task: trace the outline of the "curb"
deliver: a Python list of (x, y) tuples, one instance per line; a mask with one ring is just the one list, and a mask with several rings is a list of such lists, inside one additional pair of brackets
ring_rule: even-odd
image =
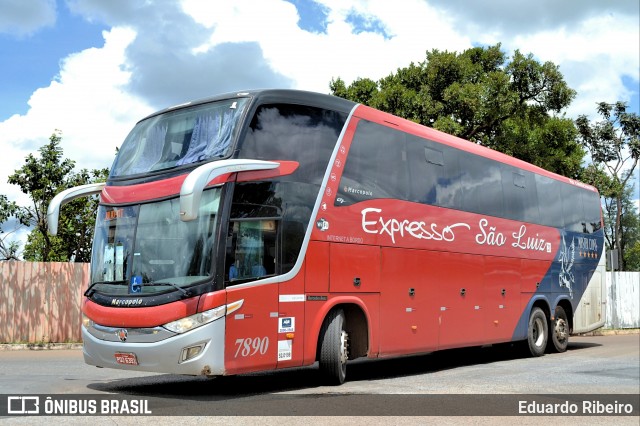
[(634, 328), (632, 329), (601, 329), (595, 330), (591, 332), (579, 334), (581, 336), (604, 336), (619, 335), (623, 335), (640, 334), (640, 328)]
[(29, 343), (25, 344), (0, 344), (0, 351), (9, 351), (30, 350), (34, 351), (55, 350), (81, 350), (83, 346), (82, 343)]

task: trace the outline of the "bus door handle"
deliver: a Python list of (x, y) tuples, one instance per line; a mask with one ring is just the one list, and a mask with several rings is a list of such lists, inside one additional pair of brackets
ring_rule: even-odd
[(465, 296), (466, 292), (466, 289), (465, 288), (461, 288), (460, 290), (460, 294), (461, 296)]
[(356, 287), (360, 287), (361, 283), (361, 279), (359, 277), (355, 277), (353, 281), (353, 285)]

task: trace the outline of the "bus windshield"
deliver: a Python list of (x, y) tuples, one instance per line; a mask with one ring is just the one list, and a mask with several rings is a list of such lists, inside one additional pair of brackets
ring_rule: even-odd
[(247, 98), (237, 98), (171, 111), (151, 117), (138, 123), (132, 130), (123, 143), (111, 170), (111, 178), (122, 177), (153, 172), (228, 156), (230, 152), (234, 131), (247, 103)]
[(215, 188), (204, 192), (197, 220), (186, 222), (180, 220), (178, 198), (152, 203), (122, 207), (99, 206), (92, 255), (91, 291), (113, 296), (138, 295), (147, 295), (175, 291), (206, 280), (212, 275), (212, 263), (216, 223), (220, 197), (220, 188)]

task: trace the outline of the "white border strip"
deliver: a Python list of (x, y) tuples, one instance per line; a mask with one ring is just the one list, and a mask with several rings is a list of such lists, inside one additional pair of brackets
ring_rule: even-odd
[(303, 294), (292, 294), (288, 295), (284, 294), (286, 295), (280, 295), (279, 298), (279, 302), (283, 303), (284, 302), (304, 302), (305, 300), (305, 295)]

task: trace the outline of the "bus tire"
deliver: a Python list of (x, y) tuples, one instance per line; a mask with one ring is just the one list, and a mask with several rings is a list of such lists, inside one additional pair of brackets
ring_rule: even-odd
[(320, 338), (319, 365), (321, 373), (327, 384), (338, 385), (344, 383), (346, 376), (346, 367), (348, 356), (348, 336), (345, 330), (345, 316), (342, 309), (335, 309), (328, 313), (321, 329)]
[(527, 340), (529, 352), (532, 356), (537, 357), (544, 355), (547, 343), (548, 334), (548, 330), (546, 317), (541, 308), (534, 307), (531, 312), (528, 324)]
[(549, 340), (547, 348), (549, 352), (554, 352), (561, 353), (566, 351), (568, 344), (570, 331), (567, 316), (564, 310), (560, 305), (555, 308), (554, 320), (550, 322), (549, 334), (551, 338)]

